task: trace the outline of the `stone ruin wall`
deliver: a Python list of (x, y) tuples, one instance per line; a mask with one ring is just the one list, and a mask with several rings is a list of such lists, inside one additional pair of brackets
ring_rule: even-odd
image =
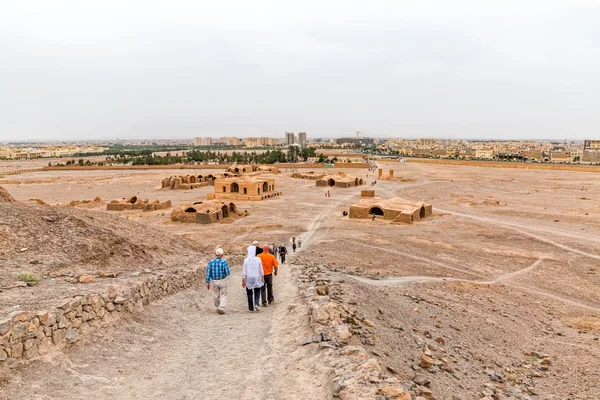
[(204, 224), (208, 224), (220, 221), (224, 219), (222, 211), (214, 212), (210, 213), (202, 212), (186, 212), (183, 210), (177, 210), (172, 213), (170, 218), (172, 222), (191, 223)]
[(361, 190), (361, 197), (370, 198), (376, 197), (375, 196), (375, 190)]
[(135, 203), (113, 201), (113, 202), (107, 204), (107, 211), (118, 211), (141, 210), (145, 212), (153, 211), (171, 208), (172, 204), (170, 200), (161, 203), (157, 200), (152, 202), (144, 201), (139, 201)]
[(213, 184), (214, 179), (211, 177), (207, 177), (199, 178), (194, 175), (181, 176), (173, 176), (166, 178), (161, 181), (161, 188), (164, 189), (178, 190), (179, 189), (190, 189), (204, 187)]
[(196, 269), (146, 276), (131, 286), (126, 292), (118, 293), (113, 288), (104, 293), (92, 293), (63, 299), (48, 309), (35, 311), (14, 311), (5, 318), (0, 320), (0, 370), (21, 360), (28, 360), (58, 350), (63, 349), (96, 331), (100, 331), (118, 322), (122, 316), (143, 311), (144, 306), (155, 300), (198, 285), (205, 281), (204, 266)]

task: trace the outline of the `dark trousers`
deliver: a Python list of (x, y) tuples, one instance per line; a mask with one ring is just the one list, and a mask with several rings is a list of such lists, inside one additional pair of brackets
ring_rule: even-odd
[(250, 289), (246, 288), (248, 303), (249, 310), (252, 311), (254, 310), (254, 306), (259, 306), (260, 302), (261, 288)]
[(263, 287), (260, 288), (261, 292), (262, 302), (265, 303), (268, 301), (270, 302), (274, 300), (273, 291), (273, 276), (274, 275), (270, 274), (268, 275), (264, 275), (264, 283)]
[(281, 262), (284, 263), (285, 263), (285, 254), (280, 254)]

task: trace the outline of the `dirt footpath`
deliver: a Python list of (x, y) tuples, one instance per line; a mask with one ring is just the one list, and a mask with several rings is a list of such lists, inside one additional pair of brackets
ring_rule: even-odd
[(158, 302), (147, 308), (142, 316), (112, 329), (103, 337), (95, 337), (70, 349), (67, 354), (58, 353), (20, 368), (9, 383), (0, 384), (0, 399), (59, 399), (63, 400), (101, 398), (124, 399), (274, 399), (326, 399), (331, 397), (330, 377), (321, 362), (321, 355), (308, 347), (298, 346), (297, 341), (310, 334), (305, 307), (297, 296), (297, 290), (287, 265), (283, 265), (275, 281), (276, 304), (263, 309), (258, 313), (248, 312), (245, 292), (241, 287), (240, 267), (235, 268), (229, 281), (229, 304), (225, 315), (217, 315), (212, 304), (212, 297), (203, 286), (200, 290), (180, 293)]

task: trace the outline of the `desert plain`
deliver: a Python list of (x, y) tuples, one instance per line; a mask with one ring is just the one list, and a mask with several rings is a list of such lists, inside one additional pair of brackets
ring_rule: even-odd
[[(173, 223), (168, 219), (171, 210), (108, 212), (106, 201), (132, 196), (174, 204), (204, 200), (213, 186), (186, 190), (159, 189), (162, 178), (195, 170), (94, 170), (36, 171), (0, 178), (0, 184), (17, 202), (31, 208), (31, 215), (44, 215), (50, 208), (78, 220), (94, 219), (96, 226), (114, 226), (101, 241), (114, 240), (114, 231), (123, 235), (114, 246), (129, 242), (126, 255), (104, 249), (101, 257), (81, 257), (103, 247), (85, 246), (97, 230), (69, 239), (70, 229), (44, 228), (12, 205), (1, 206), (0, 225), (13, 236), (0, 245), (0, 310), (3, 316), (15, 310), (47, 308), (59, 298), (126, 284), (154, 271), (204, 266), (217, 246), (224, 249), (231, 264), (230, 301), (226, 315), (215, 315), (211, 297), (202, 284), (160, 299), (63, 349), (0, 369), (0, 398), (22, 399), (137, 398), (208, 399), (250, 398), (281, 399), (377, 398), (440, 399), (600, 399), (600, 208), (600, 180), (595, 172), (516, 169), (377, 161), (377, 168), (394, 169), (397, 180), (376, 180), (376, 172), (354, 168), (341, 170), (365, 180), (368, 185), (351, 188), (320, 188), (314, 182), (291, 178), (291, 169), (272, 176), (282, 196), (262, 201), (235, 202), (241, 217), (209, 225)], [(290, 237), (301, 237), (302, 245), (282, 266), (275, 283), (277, 304), (256, 314), (248, 313), (239, 280), (245, 249), (253, 241), (290, 245)], [(360, 200), (360, 189), (373, 189), (379, 197), (425, 201), (433, 206), (433, 216), (408, 224), (394, 224), (382, 219), (351, 220), (342, 213)], [(314, 333), (315, 309), (324, 290), (346, 312), (351, 334), (344, 342), (325, 346), (326, 338), (307, 340)], [(44, 277), (36, 286), (12, 287), (19, 272), (30, 268)], [(72, 276), (84, 273), (96, 276), (108, 272), (88, 285), (72, 281)], [(405, 388), (407, 397), (388, 389), (396, 384)], [(54, 246), (48, 245), (58, 233), (65, 238)], [(45, 236), (35, 236), (36, 227), (49, 230)], [(344, 355), (358, 359), (353, 365), (342, 361)], [(362, 371), (367, 361), (376, 368)], [(204, 174), (223, 170), (197, 169)], [(0, 174), (11, 166), (1, 164)], [(315, 296), (307, 292), (321, 287)], [(26, 161), (17, 168), (29, 168)]]

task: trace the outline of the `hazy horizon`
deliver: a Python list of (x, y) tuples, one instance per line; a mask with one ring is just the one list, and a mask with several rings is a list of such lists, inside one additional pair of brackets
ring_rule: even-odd
[(597, 1), (512, 1), (494, 4), (471, 1), (409, 3), (384, 1), (354, 3), (338, 1), (285, 4), (273, 1), (212, 3), (184, 1), (169, 2), (109, 1), (95, 4), (71, 1), (43, 1), (9, 2), (0, 6), (0, 141), (105, 140), (120, 138), (126, 140), (233, 136), (240, 137), (283, 137), (285, 131), (305, 131), (310, 138), (351, 136), (358, 129), (367, 137), (425, 137), (474, 140), (566, 140), (600, 139), (600, 6)]

